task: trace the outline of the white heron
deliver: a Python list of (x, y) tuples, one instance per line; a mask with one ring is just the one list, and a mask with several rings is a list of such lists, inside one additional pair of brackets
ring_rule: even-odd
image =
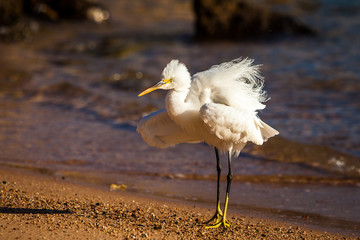
[[(257, 115), (257, 111), (265, 108), (266, 93), (263, 89), (263, 79), (259, 73), (259, 65), (252, 65), (253, 60), (239, 58), (232, 61), (213, 66), (209, 69), (191, 76), (185, 65), (177, 60), (172, 60), (164, 69), (162, 73), (162, 80), (153, 86), (140, 93), (139, 97), (158, 89), (169, 90), (166, 96), (166, 108), (145, 116), (139, 123), (137, 129), (146, 143), (155, 147), (164, 148), (181, 143), (193, 143), (204, 142), (215, 147), (217, 166), (217, 200), (216, 211), (213, 217), (205, 223), (207, 228), (215, 228), (221, 226), (227, 228), (231, 226), (226, 217), (232, 178), (231, 161), (232, 155), (238, 156), (248, 141), (261, 145), (269, 138), (278, 135), (277, 131), (262, 121)], [(221, 168), (219, 150), (228, 153), (228, 169), (226, 195), (223, 212), (220, 205), (219, 194)]]

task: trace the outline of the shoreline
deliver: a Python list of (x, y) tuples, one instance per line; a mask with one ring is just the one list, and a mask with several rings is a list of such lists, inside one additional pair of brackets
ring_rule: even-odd
[(1, 228), (0, 239), (16, 238), (21, 239), (37, 239), (41, 238), (50, 239), (58, 238), (69, 239), (191, 239), (199, 238), (204, 239), (341, 239), (360, 239), (360, 237), (329, 233), (302, 227), (292, 223), (281, 222), (247, 216), (236, 213), (229, 213), (229, 219), (233, 225), (228, 231), (223, 228), (213, 229), (206, 229), (200, 224), (212, 215), (214, 210), (195, 204), (187, 204), (153, 197), (147, 197), (121, 191), (109, 191), (83, 184), (75, 183), (69, 180), (54, 176), (46, 176), (33, 173), (23, 170), (1, 166), (0, 171), (0, 189), (1, 195), (0, 214), (0, 224)]

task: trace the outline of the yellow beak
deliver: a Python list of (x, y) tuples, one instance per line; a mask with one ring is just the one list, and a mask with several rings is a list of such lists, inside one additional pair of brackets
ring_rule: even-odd
[(162, 80), (153, 86), (145, 90), (138, 95), (138, 97), (140, 97), (151, 92), (156, 90), (166, 85), (171, 82), (171, 79), (166, 79)]

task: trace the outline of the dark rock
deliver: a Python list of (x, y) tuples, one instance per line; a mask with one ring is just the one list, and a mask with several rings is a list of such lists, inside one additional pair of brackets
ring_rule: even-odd
[[(54, 21), (64, 19), (76, 19), (83, 20), (88, 19), (97, 22), (102, 22), (108, 20), (109, 16), (109, 12), (105, 7), (100, 4), (96, 3), (86, 0), (60, 0), (62, 1), (54, 0), (24, 0), (24, 10), (26, 14), (37, 17), (42, 19)], [(98, 18), (94, 18), (94, 11), (98, 11), (97, 14)]]
[(30, 38), (39, 28), (39, 24), (34, 19), (57, 21), (64, 19), (89, 20), (98, 23), (102, 23), (108, 21), (110, 17), (110, 13), (103, 5), (86, 0), (6, 0), (0, 0), (0, 40), (7, 42), (15, 42)]
[(291, 16), (283, 13), (274, 12), (269, 8), (263, 7), (254, 3), (251, 3), (245, 0), (229, 0), (225, 1), (217, 0), (194, 0), (194, 9), (196, 17), (195, 25), (196, 33), (196, 37), (203, 40), (214, 40), (218, 39), (235, 40), (241, 40), (258, 39), (276, 36), (279, 35), (310, 35), (315, 33), (312, 29), (301, 23)]
[(23, 13), (23, 1), (3, 0), (0, 3), (0, 40), (7, 42), (19, 41), (28, 37), (31, 36), (31, 32), (37, 28), (36, 24), (32, 22), (25, 19)]
[(22, 12), (23, 6), (22, 1), (7, 0), (4, 0), (0, 1), (0, 24), (1, 26), (8, 25), (12, 25), (17, 23), (22, 16)]

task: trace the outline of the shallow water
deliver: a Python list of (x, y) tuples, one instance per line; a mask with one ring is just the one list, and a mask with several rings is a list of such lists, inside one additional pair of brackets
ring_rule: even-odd
[[(266, 215), (335, 231), (359, 234), (360, 209), (357, 203), (360, 198), (360, 72), (360, 48), (359, 44), (360, 32), (359, 4), (355, 1), (344, 3), (340, 1), (320, 2), (317, 8), (306, 11), (294, 5), (292, 12), (319, 32), (318, 36), (309, 38), (289, 38), (268, 42), (244, 42), (199, 43), (192, 40), (192, 17), (188, 1), (169, 2), (164, 0), (153, 6), (150, 1), (122, 2), (109, 0), (113, 18), (110, 25), (93, 25), (86, 23), (64, 23), (44, 26), (34, 41), (1, 46), (0, 95), (0, 164), (32, 169), (40, 172), (93, 183), (108, 187), (112, 183), (125, 184), (128, 191), (137, 192), (215, 205), (216, 172), (214, 150), (204, 144), (182, 144), (166, 150), (160, 150), (147, 146), (136, 132), (136, 124), (143, 114), (164, 107), (164, 92), (157, 92), (141, 98), (136, 97), (138, 93), (158, 80), (163, 67), (174, 57), (184, 62), (192, 73), (206, 69), (211, 65), (242, 56), (254, 58), (256, 63), (263, 64), (262, 71), (266, 80), (265, 88), (271, 98), (260, 117), (279, 131), (280, 135), (260, 147), (248, 145), (238, 159), (233, 161), (234, 181), (231, 194), (230, 211)], [(223, 174), (227, 175), (226, 160), (223, 155)]]

